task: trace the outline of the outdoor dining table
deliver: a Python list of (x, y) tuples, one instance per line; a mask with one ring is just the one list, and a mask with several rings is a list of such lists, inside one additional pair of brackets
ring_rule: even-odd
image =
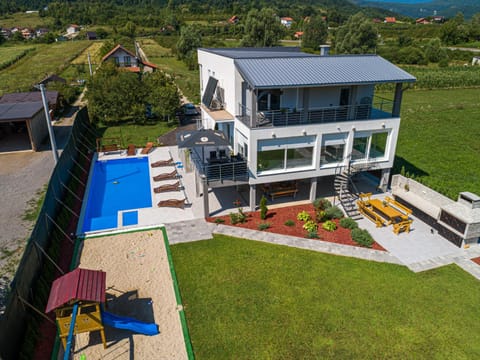
[(371, 199), (370, 201), (369, 199), (369, 204), (387, 220), (390, 222), (388, 223), (394, 223), (398, 221), (405, 220), (406, 220), (406, 215), (401, 212), (395, 208), (391, 206), (387, 205), (389, 204), (379, 199)]

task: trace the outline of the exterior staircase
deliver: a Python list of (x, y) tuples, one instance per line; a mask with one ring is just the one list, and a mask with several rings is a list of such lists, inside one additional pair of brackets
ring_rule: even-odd
[(358, 196), (358, 192), (356, 188), (351, 179), (353, 175), (361, 171), (360, 169), (356, 169), (352, 167), (346, 169), (342, 166), (342, 171), (335, 176), (334, 180), (334, 184), (335, 194), (337, 198), (340, 202), (347, 216), (356, 220), (362, 219), (362, 216), (358, 210), (356, 203)]

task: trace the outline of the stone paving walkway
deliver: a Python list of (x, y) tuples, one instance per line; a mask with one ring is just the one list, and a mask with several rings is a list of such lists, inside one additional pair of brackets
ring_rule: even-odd
[(473, 247), (467, 250), (463, 249), (457, 249), (460, 251), (440, 256), (435, 256), (421, 261), (413, 262), (406, 264), (389, 252), (380, 251), (357, 247), (332, 243), (319, 240), (313, 240), (261, 231), (246, 229), (238, 227), (212, 224), (207, 222), (203, 219), (197, 219), (184, 222), (165, 224), (170, 244), (174, 244), (211, 239), (213, 234), (221, 234), (236, 237), (299, 248), (342, 256), (352, 257), (367, 260), (401, 265), (405, 265), (411, 270), (415, 272), (419, 272), (428, 270), (454, 263), (456, 264), (476, 278), (480, 280), (480, 266), (469, 259), (480, 256), (480, 247)]

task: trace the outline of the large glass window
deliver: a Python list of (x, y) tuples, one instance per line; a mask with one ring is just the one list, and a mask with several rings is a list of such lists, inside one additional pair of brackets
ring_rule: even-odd
[(258, 111), (279, 110), (280, 108), (280, 103), (281, 91), (279, 90), (266, 90), (260, 92), (258, 98)]
[(284, 169), (285, 153), (285, 149), (277, 150), (264, 151), (258, 152), (257, 161), (257, 171), (279, 170)]
[(131, 60), (130, 56), (124, 56), (124, 66), (126, 67), (130, 67), (131, 65)]
[(312, 164), (313, 154), (313, 147), (307, 147), (303, 148), (287, 149), (287, 159), (286, 168), (293, 168), (309, 166)]
[(314, 150), (315, 136), (305, 136), (303, 137), (298, 137), (262, 140), (258, 141), (257, 164), (257, 172), (303, 168), (308, 167), (313, 165), (313, 154)]
[(369, 136), (359, 136), (354, 138), (351, 160), (358, 160), (365, 159), (367, 155), (367, 151)]
[(381, 158), (385, 156), (388, 134), (387, 132), (381, 132), (377, 133), (373, 133), (371, 137), (371, 143), (369, 155), (369, 158)]
[(323, 165), (339, 163), (343, 161), (344, 157), (346, 141), (349, 133), (339, 133), (337, 134), (326, 134), (322, 136), (322, 143), (320, 161), (320, 165)]

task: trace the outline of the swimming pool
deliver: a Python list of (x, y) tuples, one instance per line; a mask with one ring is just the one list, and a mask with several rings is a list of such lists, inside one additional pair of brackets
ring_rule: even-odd
[[(91, 177), (85, 211), (83, 219), (82, 232), (94, 231), (117, 228), (119, 225), (119, 211), (152, 207), (152, 202), (150, 184), (150, 177), (147, 157), (133, 158), (113, 160), (95, 160)], [(134, 211), (122, 213), (120, 222), (124, 221), (124, 225), (135, 225), (138, 220), (138, 214)]]

